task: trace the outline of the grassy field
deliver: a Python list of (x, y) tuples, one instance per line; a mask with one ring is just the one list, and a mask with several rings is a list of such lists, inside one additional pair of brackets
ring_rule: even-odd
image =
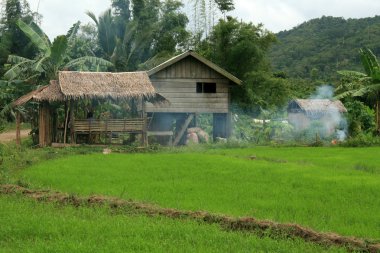
[(248, 149), (221, 149), (198, 151), (186, 151), (174, 153), (144, 154), (118, 154), (106, 155), (98, 154), (74, 156), (44, 162), (22, 171), (19, 176), (34, 187), (48, 187), (67, 192), (85, 195), (94, 194), (102, 194), (153, 203), (163, 206), (187, 210), (201, 210), (237, 216), (250, 216), (282, 222), (290, 222), (308, 226), (319, 231), (328, 231), (361, 237), (380, 239), (380, 160), (379, 156), (380, 148), (363, 148), (359, 149), (339, 148), (277, 148), (261, 147)]
[(150, 217), (134, 215), (128, 216), (115, 213), (111, 214), (107, 208), (88, 208), (84, 207), (78, 208), (36, 202), (31, 200), (13, 196), (11, 197), (0, 196), (0, 219), (1, 223), (0, 230), (0, 252), (60, 252), (64, 253), (69, 252), (253, 252), (284, 252), (346, 252), (342, 249), (325, 248), (298, 240), (275, 240), (268, 238), (258, 238), (250, 234), (223, 231), (217, 226), (201, 224), (189, 221), (182, 221), (159, 217)]

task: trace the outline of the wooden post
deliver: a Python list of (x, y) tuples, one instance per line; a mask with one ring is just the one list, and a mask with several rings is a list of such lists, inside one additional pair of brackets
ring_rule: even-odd
[(67, 101), (65, 105), (66, 110), (65, 117), (64, 135), (64, 144), (66, 144), (67, 140), (67, 135), (68, 121), (69, 111), (69, 107), (67, 105)]
[(70, 127), (70, 140), (73, 145), (75, 143), (75, 139), (74, 137), (75, 133), (74, 120), (75, 122), (74, 106), (74, 102), (72, 99), (70, 102), (70, 124), (71, 122)]
[(20, 130), (21, 120), (21, 116), (19, 111), (17, 111), (16, 114), (16, 142), (17, 146), (20, 146), (21, 144)]
[(45, 108), (44, 103), (41, 103), (39, 106), (39, 146), (42, 147), (46, 146), (46, 122)]
[(148, 138), (147, 134), (148, 130), (147, 121), (147, 115), (145, 111), (145, 103), (143, 98), (141, 98), (141, 105), (142, 109), (141, 114), (143, 121), (142, 133), (141, 137), (141, 141), (143, 146), (146, 147), (148, 146)]

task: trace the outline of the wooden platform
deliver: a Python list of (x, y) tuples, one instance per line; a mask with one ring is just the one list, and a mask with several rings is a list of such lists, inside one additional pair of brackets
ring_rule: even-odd
[(106, 132), (119, 133), (141, 133), (145, 131), (146, 123), (146, 118), (137, 118), (135, 119), (120, 119), (100, 120), (96, 119), (76, 120), (74, 122), (74, 133), (102, 133)]

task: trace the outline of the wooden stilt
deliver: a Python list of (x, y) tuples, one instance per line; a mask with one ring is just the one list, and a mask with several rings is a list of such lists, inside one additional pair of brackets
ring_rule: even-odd
[(189, 125), (193, 119), (194, 118), (194, 114), (189, 114), (187, 118), (181, 127), (179, 131), (177, 136), (176, 136), (174, 140), (173, 145), (174, 146), (178, 145), (181, 140), (181, 139), (184, 135)]
[(17, 111), (16, 114), (16, 142), (17, 146), (20, 146), (21, 144), (20, 130), (21, 120), (21, 116), (19, 111)]

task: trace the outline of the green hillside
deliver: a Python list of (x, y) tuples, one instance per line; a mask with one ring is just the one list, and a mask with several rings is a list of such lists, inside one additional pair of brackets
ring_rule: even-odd
[(274, 71), (285, 71), (289, 76), (294, 77), (317, 79), (327, 81), (333, 81), (337, 76), (336, 71), (344, 69), (357, 70), (361, 70), (360, 60), (358, 54), (358, 49), (363, 46), (368, 47), (377, 55), (380, 55), (380, 15), (372, 18), (354, 19), (348, 19), (322, 16), (322, 18), (314, 19), (304, 23), (288, 31), (282, 31), (277, 34), (278, 42), (272, 49), (270, 53), (270, 58)]

